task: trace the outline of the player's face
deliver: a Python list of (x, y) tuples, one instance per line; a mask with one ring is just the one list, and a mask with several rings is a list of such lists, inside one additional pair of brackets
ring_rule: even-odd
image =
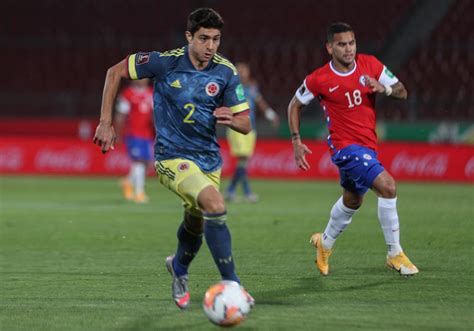
[(345, 66), (351, 65), (354, 61), (356, 53), (356, 43), (354, 33), (350, 31), (346, 32), (336, 33), (332, 42), (326, 44), (327, 49), (328, 53), (332, 56), (333, 60)]
[(203, 63), (208, 63), (216, 53), (219, 47), (221, 38), (221, 34), (220, 30), (216, 29), (207, 29), (202, 27), (196, 31), (193, 36), (189, 31), (186, 31), (186, 37), (189, 44), (189, 48), (191, 56), (195, 58), (198, 62)]

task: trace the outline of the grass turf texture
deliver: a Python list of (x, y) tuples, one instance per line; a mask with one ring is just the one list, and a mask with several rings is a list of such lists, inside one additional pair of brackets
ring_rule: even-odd
[[(376, 215), (376, 199), (374, 193), (368, 193), (364, 204), (351, 225), (338, 241), (331, 259), (330, 276), (322, 278), (314, 267), (314, 251), (308, 242), (311, 234), (324, 229), (330, 208), (341, 192), (336, 182), (307, 182), (253, 181), (253, 186), (262, 198), (258, 204), (228, 204), (228, 221), (233, 237), (234, 254), (238, 273), (246, 287), (256, 299), (257, 306), (239, 329), (246, 330), (299, 330), (402, 329), (474, 329), (473, 252), (474, 187), (469, 185), (414, 184), (398, 183), (402, 243), (408, 255), (420, 269), (420, 274), (407, 280), (384, 266), (386, 250)], [(152, 203), (141, 205), (122, 201), (117, 179), (109, 178), (35, 177), (1, 177), (0, 227), (0, 330), (78, 330), (215, 329), (202, 313), (201, 302), (206, 288), (220, 279), (205, 243), (190, 269), (191, 306), (187, 312), (180, 312), (170, 298), (170, 279), (163, 261), (176, 247), (176, 230), (183, 214), (179, 199), (165, 189), (153, 178), (147, 184)]]

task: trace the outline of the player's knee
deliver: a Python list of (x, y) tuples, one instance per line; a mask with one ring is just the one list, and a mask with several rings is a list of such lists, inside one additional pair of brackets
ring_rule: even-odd
[(210, 201), (209, 201), (204, 205), (202, 207), (204, 213), (209, 214), (220, 214), (225, 212), (226, 211), (225, 204), (223, 200), (224, 199), (218, 199)]
[(395, 182), (391, 182), (393, 183), (388, 183), (384, 188), (382, 192), (382, 197), (385, 198), (395, 198), (397, 194), (396, 186)]
[(343, 205), (348, 208), (356, 210), (362, 205), (363, 200), (363, 196), (359, 195), (351, 194), (344, 194), (343, 199)]

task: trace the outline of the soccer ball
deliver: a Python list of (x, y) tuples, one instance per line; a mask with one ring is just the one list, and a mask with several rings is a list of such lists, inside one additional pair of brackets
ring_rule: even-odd
[(203, 303), (203, 308), (206, 315), (210, 321), (219, 326), (234, 326), (245, 320), (251, 308), (252, 302), (251, 298), (245, 289), (236, 282), (232, 281), (222, 281), (213, 285), (206, 291)]

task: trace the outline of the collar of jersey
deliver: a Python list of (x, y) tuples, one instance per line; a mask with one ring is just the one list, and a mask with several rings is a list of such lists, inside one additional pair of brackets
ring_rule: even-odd
[(201, 72), (203, 71), (207, 71), (210, 67), (212, 65), (213, 57), (209, 60), (209, 62), (207, 66), (201, 70), (197, 69), (193, 64), (189, 56), (189, 49), (187, 44), (185, 47), (185, 56), (187, 60), (189, 65), (193, 70)]
[(357, 62), (354, 58), (354, 67), (351, 71), (347, 72), (340, 72), (333, 66), (332, 61), (332, 59), (329, 63), (331, 69), (336, 75), (346, 77), (344, 76), (348, 76), (355, 72), (355, 71), (357, 67)]

